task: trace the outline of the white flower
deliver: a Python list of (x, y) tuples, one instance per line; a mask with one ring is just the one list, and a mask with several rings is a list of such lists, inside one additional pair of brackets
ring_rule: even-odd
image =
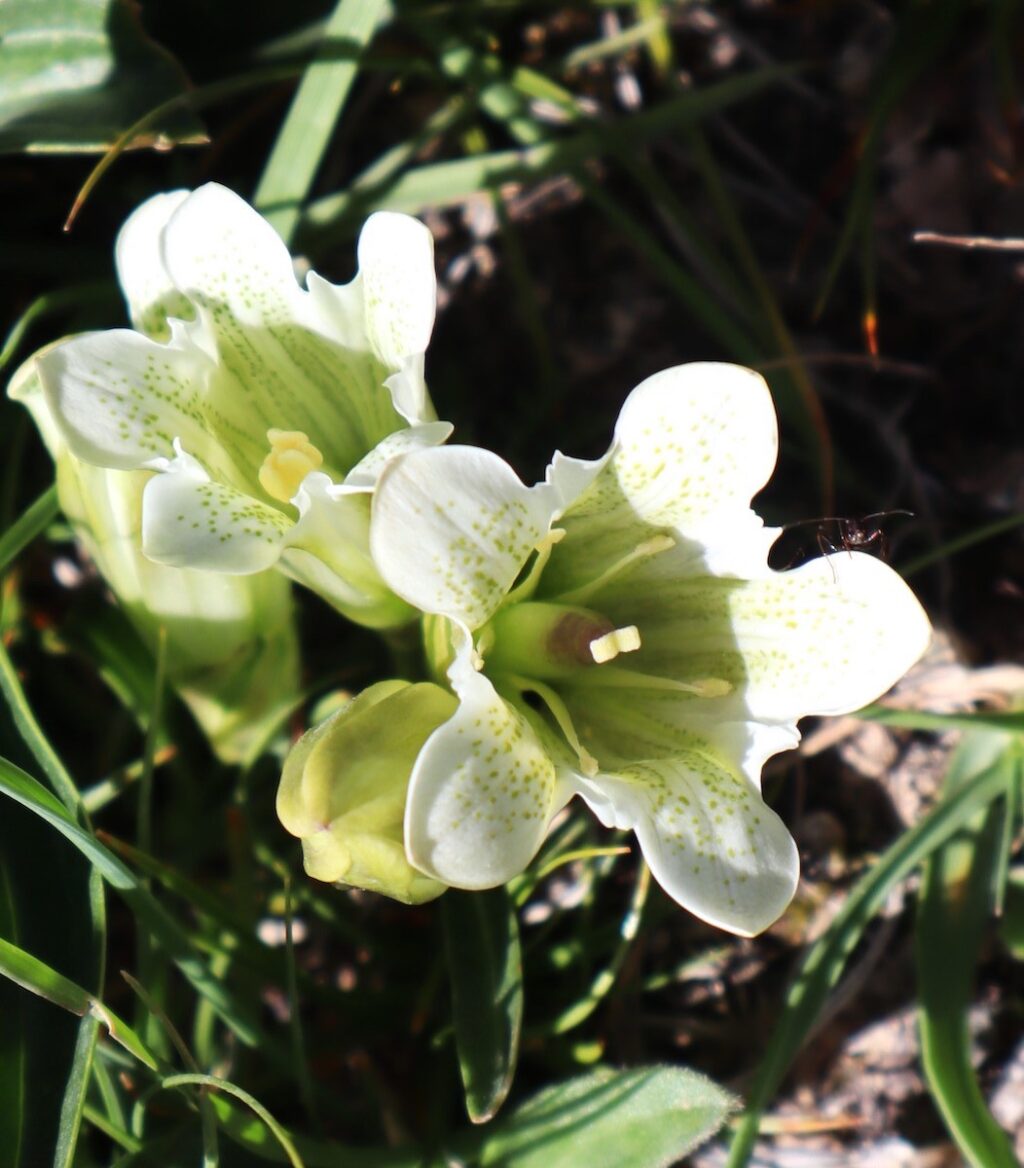
[(36, 368), (37, 355), (16, 371), (7, 393), (28, 408), (55, 463), (58, 498), (64, 514), (143, 641), (156, 653), (161, 630), (164, 634), (167, 677), (190, 708), (219, 757), (227, 762), (250, 762), (266, 738), (267, 730), (295, 700), (300, 689), (298, 644), (290, 582), (278, 572), (267, 572), (241, 577), (170, 567), (147, 560), (141, 549), (141, 504), (148, 473), (105, 469), (81, 461), (68, 451), (43, 398)]
[(767, 568), (767, 551), (777, 532), (765, 529), (748, 502), (769, 478), (777, 456), (777, 424), (768, 388), (757, 374), (734, 365), (692, 364), (655, 374), (632, 393), (621, 412), (609, 454), (594, 464), (556, 456), (544, 483), (527, 489), (503, 460), (483, 450), (454, 447), (413, 452), (386, 467), (374, 498), (370, 546), (384, 578), (399, 595), (428, 615), (426, 644), (439, 681), (446, 674), (460, 706), (427, 740), (412, 770), (405, 819), (405, 845), (420, 870), (450, 885), (479, 889), (504, 882), (531, 861), (555, 812), (577, 793), (606, 825), (635, 831), (647, 862), (666, 892), (691, 912), (720, 927), (749, 936), (767, 927), (790, 901), (798, 874), (797, 850), (783, 822), (762, 800), (758, 780), (765, 759), (798, 743), (798, 718), (854, 710), (887, 690), (922, 653), (931, 634), (927, 618), (905, 583), (887, 565), (865, 554), (840, 553), (780, 574)]
[(381, 628), (408, 620), (411, 612), (383, 585), (368, 555), (369, 498), (381, 469), (395, 453), (444, 441), (452, 428), (435, 420), (423, 378), (423, 357), (433, 324), (436, 293), (431, 238), (425, 226), (408, 216), (379, 212), (368, 219), (358, 244), (359, 274), (340, 288), (310, 273), (305, 290), (297, 285), (289, 253), (270, 225), (235, 194), (212, 183), (192, 193), (180, 191), (151, 198), (130, 217), (117, 240), (117, 268), (135, 327), (75, 337), (38, 357), (38, 371), (50, 410), (74, 456), (111, 469), (159, 471), (144, 488), (142, 526), (144, 552), (158, 563), (245, 576), (277, 565), (358, 622)]

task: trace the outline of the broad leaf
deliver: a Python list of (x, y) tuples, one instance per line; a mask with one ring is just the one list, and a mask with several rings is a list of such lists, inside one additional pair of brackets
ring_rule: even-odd
[(584, 1165), (588, 1168), (666, 1168), (716, 1133), (738, 1102), (706, 1077), (683, 1068), (654, 1066), (618, 1071), (606, 1067), (540, 1092), (496, 1126), (494, 1134), (484, 1142), (479, 1161), (486, 1168), (549, 1168), (553, 1165)]
[[(187, 79), (172, 57), (147, 37), (139, 21), (137, 7), (124, 0), (6, 0), (0, 8), (0, 152), (33, 151), (70, 152), (104, 151), (132, 124), (155, 107), (186, 92)], [(153, 128), (145, 140), (132, 142), (134, 146), (170, 145), (177, 142), (204, 142), (203, 125), (182, 106)]]

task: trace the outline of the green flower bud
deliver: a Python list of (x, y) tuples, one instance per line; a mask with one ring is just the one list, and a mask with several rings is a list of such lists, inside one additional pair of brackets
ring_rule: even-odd
[(404, 841), (404, 822), (407, 790), (416, 759), (429, 736), (452, 715), (458, 703), (451, 693), (432, 683), (413, 684), (395, 680), (375, 684), (301, 738), (286, 760), (277, 799), (277, 812), (285, 829), (302, 840), (305, 871), (315, 879), (367, 889), (413, 905), (431, 900), (445, 890), (446, 885), (419, 872), (407, 859)]

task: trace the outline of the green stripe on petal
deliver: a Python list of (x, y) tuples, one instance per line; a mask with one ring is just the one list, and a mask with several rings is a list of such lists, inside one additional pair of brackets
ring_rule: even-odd
[(630, 579), (631, 594), (624, 588), (602, 598), (604, 612), (616, 623), (629, 619), (640, 628), (644, 646), (629, 663), (633, 669), (679, 678), (718, 676), (734, 684), (749, 716), (788, 722), (808, 714), (839, 714), (861, 707), (886, 691), (923, 655), (932, 634), (927, 616), (903, 579), (883, 562), (867, 554), (846, 552), (812, 561), (795, 570), (744, 581), (703, 576), (671, 578), (656, 561)]
[(157, 563), (243, 575), (258, 572), (277, 563), (286, 537), (294, 522), (288, 516), (235, 489), (211, 480), (199, 462), (184, 451), (178, 442), (176, 457), (146, 485), (143, 500), (143, 551)]
[(374, 559), (391, 588), (415, 607), (428, 613), (448, 616), (476, 629), (495, 612), (532, 552), (550, 528), (554, 494), (546, 484), (528, 489), (505, 462), (490, 452), (471, 447), (444, 447), (417, 451), (391, 462), (384, 470), (374, 495), (371, 544)]
[(384, 382), (400, 365), (388, 366), (372, 351), (360, 291), (352, 285), (329, 292), (330, 285), (318, 280), (313, 294), (299, 288), (288, 251), (272, 227), (237, 195), (213, 183), (194, 192), (169, 219), (163, 234), (163, 258), (175, 285), (198, 310), (200, 318), (192, 328), (196, 342), (211, 351), (230, 376), (214, 386), (215, 406), (222, 417), (248, 423), (254, 436), (273, 428), (304, 431), (325, 456), (326, 465), (342, 476), (379, 440), (403, 424)]
[(470, 637), (465, 633), (460, 652), (448, 673), (461, 703), (453, 717), (433, 733), (418, 757), (411, 779), (405, 821), (405, 846), (412, 862), (422, 871), (456, 887), (479, 889), (500, 885), (524, 869), (539, 848), (553, 814), (563, 805), (567, 796), (557, 778), (555, 766), (526, 718), (498, 695), (489, 681), (472, 667)]
[(703, 743), (671, 758), (636, 762), (613, 773), (579, 781), (578, 791), (606, 825), (634, 829), (647, 864), (663, 889), (684, 908), (714, 926), (751, 937), (766, 928), (787, 908), (797, 885), (799, 863), (796, 846), (781, 819), (765, 805), (756, 787), (739, 771), (717, 756), (711, 745)]

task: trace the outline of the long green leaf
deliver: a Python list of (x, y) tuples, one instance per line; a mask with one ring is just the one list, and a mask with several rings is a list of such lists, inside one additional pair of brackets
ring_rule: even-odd
[(442, 900), (442, 914), (451, 983), (456, 1044), (469, 1118), (475, 1123), (484, 1123), (496, 1114), (511, 1088), (517, 1058), (523, 1011), (522, 966), (517, 918), (507, 892), (503, 887), (483, 892), (448, 891)]
[(984, 729), (1003, 731), (1014, 733), (1024, 733), (1024, 712), (997, 712), (985, 711), (954, 713), (943, 713), (920, 710), (903, 710), (879, 706), (869, 706), (855, 712), (854, 716), (866, 719), (885, 725), (908, 729), (943, 731), (958, 729), (972, 731)]
[(308, 232), (321, 244), (349, 231), (344, 219), (374, 207), (413, 212), (429, 205), (446, 205), (483, 190), (495, 189), (505, 182), (529, 182), (554, 172), (573, 170), (592, 158), (601, 157), (611, 149), (640, 145), (760, 92), (791, 70), (770, 66), (668, 101), (633, 116), (593, 124), (571, 135), (523, 149), (502, 151), (417, 167), (379, 189), (355, 189), (320, 198), (309, 205), (303, 217), (303, 236)]
[[(920, 896), (915, 936), (922, 1062), (932, 1095), (961, 1152), (974, 1168), (1014, 1168), (1017, 1162), (1005, 1132), (998, 1126), (987, 1107), (972, 1065), (968, 1019), (975, 970), (984, 936), (993, 916), (996, 873), (1002, 859), (999, 845), (1003, 820), (1010, 812), (1005, 800), (976, 815), (928, 861)], [(971, 777), (970, 753), (962, 748), (955, 755), (947, 777), (947, 789), (956, 789)], [(1019, 751), (1015, 744), (1009, 747), (995, 765), (1004, 768), (1008, 792), (1013, 784)]]
[(322, 43), (302, 79), (266, 165), (254, 198), (254, 204), (268, 219), (286, 242), (290, 242), (315, 176), (358, 70), (357, 60), (337, 60), (338, 44), (360, 52), (367, 46), (390, 7), (388, 0), (339, 0), (324, 29)]
[(260, 1028), (251, 1009), (236, 1000), (210, 972), (207, 966), (195, 953), (184, 930), (139, 882), (135, 875), (90, 832), (74, 822), (56, 798), (40, 784), (7, 760), (0, 758), (0, 790), (55, 827), (93, 864), (107, 882), (123, 896), (143, 926), (150, 928), (161, 945), (196, 990), (210, 1002), (212, 1006), (243, 1042), (253, 1046), (259, 1040)]
[(54, 1163), (54, 1168), (73, 1168), (79, 1134), (91, 1073), (93, 1056), (99, 1031), (99, 1019), (91, 1014), (82, 1017), (79, 1028), (71, 1069), (65, 1088), (60, 1115)]
[(910, 830), (900, 837), (852, 890), (840, 912), (824, 935), (809, 949), (786, 996), (781, 1019), (773, 1035), (749, 1093), (746, 1112), (737, 1126), (726, 1168), (739, 1168), (746, 1164), (758, 1132), (760, 1118), (826, 1000), (829, 990), (836, 984), (856, 944), (893, 887), (969, 821), (971, 817), (1007, 791), (1007, 775), (999, 764), (986, 768)]
[(5, 647), (0, 642), (0, 687), (19, 733), (66, 809), (73, 813), (80, 805), (80, 796), (76, 786), (40, 727), (28, 703), (22, 686)]
[(157, 1067), (155, 1059), (132, 1029), (93, 995), (40, 960), (7, 940), (0, 938), (0, 973), (24, 988), (73, 1013), (83, 1017), (89, 1015), (104, 1023), (113, 1039), (152, 1069)]
[(60, 512), (55, 485), (51, 486), (39, 496), (13, 524), (0, 537), (0, 572), (4, 571), (7, 567), (28, 544), (45, 530)]

